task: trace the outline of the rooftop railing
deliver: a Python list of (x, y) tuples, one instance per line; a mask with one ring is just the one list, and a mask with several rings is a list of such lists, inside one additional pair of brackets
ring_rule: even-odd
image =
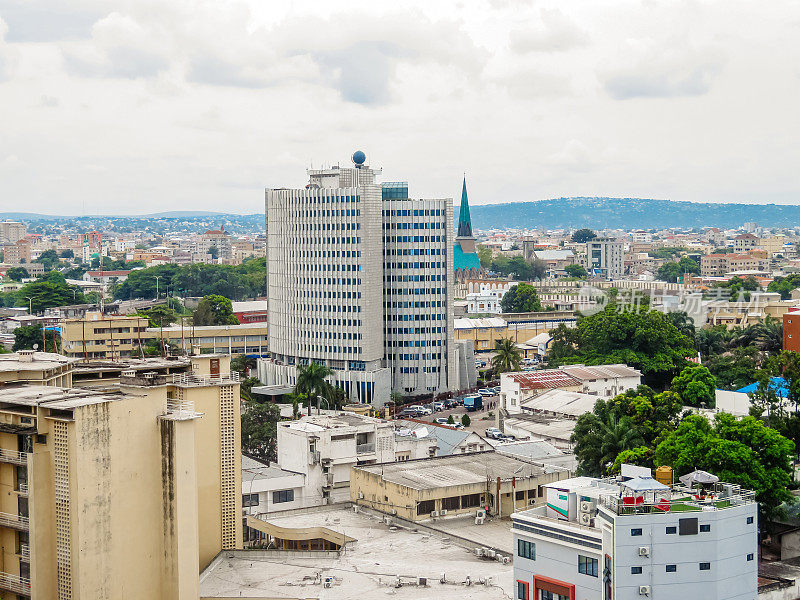
[(193, 401), (189, 401), (173, 399), (168, 399), (167, 404), (167, 415), (179, 419), (192, 419), (201, 415), (195, 411), (195, 406)]
[(371, 453), (375, 451), (375, 446), (374, 442), (370, 443), (359, 444), (356, 446), (356, 450), (357, 454)]
[(6, 590), (18, 595), (31, 596), (31, 586), (30, 579), (25, 578), (5, 572), (0, 572), (0, 589)]
[(225, 384), (240, 383), (240, 376), (239, 372), (233, 371), (229, 374), (207, 375), (197, 375), (189, 373), (182, 373), (172, 374), (169, 380), (167, 381), (175, 385), (190, 386), (199, 386), (197, 387)]
[(688, 512), (715, 511), (755, 503), (755, 492), (741, 488), (738, 484), (716, 483), (702, 490), (676, 486), (664, 492), (653, 492), (649, 491), (644, 494), (629, 492), (623, 488), (622, 494), (608, 494), (600, 496), (600, 504), (616, 515), (629, 515)]

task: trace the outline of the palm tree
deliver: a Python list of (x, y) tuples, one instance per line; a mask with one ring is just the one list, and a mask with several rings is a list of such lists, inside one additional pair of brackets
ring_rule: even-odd
[(308, 397), (308, 402), (309, 414), (311, 414), (312, 401), (314, 397), (321, 396), (325, 394), (329, 385), (326, 378), (333, 374), (332, 370), (325, 366), (312, 362), (307, 365), (302, 365), (297, 368), (297, 380), (295, 388), (295, 393), (305, 393)]
[(632, 426), (630, 419), (623, 417), (618, 419), (616, 415), (610, 414), (607, 422), (603, 423), (603, 427), (600, 432), (601, 439), (600, 452), (600, 460), (604, 470), (608, 470), (622, 451), (632, 449), (644, 445), (644, 441), (636, 427)]
[(763, 351), (773, 353), (781, 350), (783, 343), (783, 338), (782, 321), (771, 316), (767, 316), (765, 320), (753, 326), (756, 331), (756, 341), (759, 348)]
[(521, 360), (520, 353), (514, 342), (511, 338), (504, 338), (496, 341), (495, 354), (492, 358), (492, 367), (496, 374), (512, 371), (516, 371), (520, 370)]

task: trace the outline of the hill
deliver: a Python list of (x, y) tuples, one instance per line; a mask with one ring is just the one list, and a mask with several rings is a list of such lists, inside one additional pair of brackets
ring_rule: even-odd
[(484, 205), (475, 205), (470, 208), (473, 227), (477, 229), (508, 228), (543, 228), (547, 229), (588, 227), (593, 229), (614, 228), (687, 228), (709, 226), (724, 228), (738, 228), (746, 222), (754, 222), (766, 227), (800, 227), (800, 205), (699, 203), (665, 200), (630, 198), (575, 197), (526, 202)]

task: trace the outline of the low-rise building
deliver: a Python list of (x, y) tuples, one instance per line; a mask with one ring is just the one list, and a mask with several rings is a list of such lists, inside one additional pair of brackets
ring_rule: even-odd
[[(240, 324), (257, 323), (267, 323), (267, 304), (266, 300), (257, 300), (255, 301), (236, 301), (232, 302), (232, 311), (238, 320)], [(266, 324), (263, 326), (266, 330)]]
[(15, 353), (0, 354), (0, 391), (7, 385), (21, 384), (52, 386), (68, 388), (73, 386), (73, 366), (76, 360), (55, 353), (39, 352), (32, 350), (20, 350)]
[(428, 453), (413, 457), (413, 459), (428, 456), (445, 456), (483, 451), (490, 448), (486, 440), (476, 433), (471, 431), (434, 423), (428, 423), (416, 421), (396, 421), (395, 425), (398, 439), (408, 436), (413, 438), (426, 440), (429, 444)]
[(62, 351), (66, 356), (74, 358), (115, 358), (142, 355), (142, 347), (149, 338), (154, 337), (147, 334), (148, 321), (146, 317), (114, 315), (104, 315), (98, 313), (88, 313), (85, 318), (63, 320), (60, 324), (62, 344)]
[(603, 480), (580, 477), (545, 485), (546, 505), (512, 515), (515, 554), (514, 561), (515, 598), (526, 599), (637, 600), (641, 598), (698, 598), (716, 600), (752, 600), (757, 597), (758, 545), (757, 505), (753, 493), (733, 484), (716, 483), (707, 487), (705, 492), (679, 486), (671, 488), (650, 477), (638, 476), (625, 481)]
[(356, 504), (413, 521), (427, 520), (438, 517), (468, 514), (483, 509), (496, 516), (507, 516), (517, 510), (542, 503), (543, 485), (570, 477), (570, 472), (566, 469), (526, 460), (492, 451), (481, 452), (385, 464), (357, 466), (352, 469), (350, 488), (351, 500)]

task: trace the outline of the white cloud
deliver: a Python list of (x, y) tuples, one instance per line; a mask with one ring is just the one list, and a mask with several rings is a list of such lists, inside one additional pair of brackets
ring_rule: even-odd
[(538, 22), (511, 31), (509, 37), (509, 45), (512, 51), (521, 54), (532, 52), (550, 52), (565, 51), (585, 45), (589, 42), (589, 34), (557, 8), (540, 8)]

